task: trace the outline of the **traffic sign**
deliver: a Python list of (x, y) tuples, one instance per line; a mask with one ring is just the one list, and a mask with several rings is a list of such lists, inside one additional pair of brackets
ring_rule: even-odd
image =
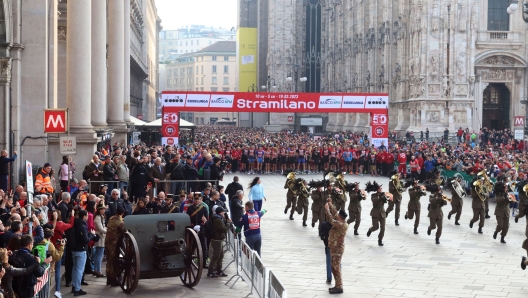
[(67, 133), (67, 109), (44, 109), (44, 133)]
[(514, 119), (514, 127), (525, 127), (525, 116), (515, 116)]

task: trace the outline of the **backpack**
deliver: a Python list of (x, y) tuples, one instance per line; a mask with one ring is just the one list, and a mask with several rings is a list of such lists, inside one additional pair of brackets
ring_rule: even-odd
[(205, 235), (208, 239), (212, 239), (214, 236), (214, 230), (213, 223), (213, 219), (208, 219), (204, 225), (204, 229)]
[(88, 165), (86, 165), (82, 173), (82, 176), (83, 180), (87, 180), (89, 179), (87, 174), (88, 170)]
[(45, 258), (46, 260), (46, 256), (48, 249), (49, 243), (48, 241), (45, 245), (41, 244), (39, 244), (33, 247), (33, 252), (34, 256), (36, 251), (37, 252), (40, 259), (40, 264), (44, 263)]
[(183, 168), (184, 168), (182, 164), (180, 163), (172, 170), (170, 178), (172, 180), (182, 180), (184, 179), (183, 174)]

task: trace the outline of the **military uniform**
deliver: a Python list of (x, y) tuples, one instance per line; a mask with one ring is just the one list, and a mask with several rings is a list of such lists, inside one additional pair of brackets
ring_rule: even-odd
[(434, 194), (430, 195), (429, 199), (430, 205), (428, 216), (430, 219), (430, 225), (428, 228), (428, 234), (429, 236), (432, 230), (437, 229), (436, 236), (436, 243), (439, 244), (439, 239), (442, 233), (443, 213), (441, 208), (445, 205), (447, 205), (447, 201), (443, 200), (442, 196), (439, 192)]
[(312, 227), (314, 227), (316, 222), (319, 220), (319, 223), (324, 222), (322, 218), (325, 214), (321, 214), (324, 209), (323, 207), (325, 203), (323, 197), (323, 192), (317, 191), (319, 190), (316, 190), (312, 191), (311, 196), (312, 200), (313, 200), (311, 209), (312, 211)]
[(501, 233), (501, 242), (505, 244), (504, 238), (507, 234), (509, 227), (510, 211), (511, 213), (510, 206), (510, 201), (508, 200), (508, 196), (506, 192), (496, 193), (496, 206), (494, 214), (496, 217), (497, 224), (494, 235), (494, 239), (500, 231)]
[[(526, 250), (528, 256), (528, 215), (526, 219), (525, 235), (526, 239), (523, 241), (522, 246), (523, 249)], [(525, 260), (527, 259), (523, 257), (524, 269), (528, 264), (528, 260)]]
[(456, 214), (455, 221), (455, 225), (456, 223), (457, 225), (461, 215), (463, 204), (463, 200), (453, 188), (451, 188), (452, 201), (451, 202), (452, 209), (448, 214), (448, 219), (450, 219), (451, 215)]
[(345, 210), (347, 198), (345, 193), (341, 189), (342, 193), (340, 194), (338, 194), (335, 189), (334, 187), (331, 191), (328, 191), (330, 196), (332, 200), (332, 204), (333, 204), (336, 210)]
[(107, 227), (107, 231), (105, 239), (105, 249), (107, 257), (106, 270), (108, 281), (113, 282), (117, 279), (119, 267), (117, 263), (117, 244), (118, 240), (126, 231), (124, 227), (124, 222), (122, 217), (118, 215), (113, 215), (109, 220)]
[(327, 221), (331, 223), (332, 227), (329, 233), (328, 240), (328, 247), (330, 248), (332, 271), (335, 281), (335, 289), (341, 289), (343, 288), (341, 272), (341, 259), (344, 252), (345, 247), (344, 242), (345, 236), (348, 228), (348, 224), (344, 222), (340, 222), (337, 217), (338, 210), (332, 206), (326, 211)]
[(349, 191), (350, 201), (348, 209), (349, 213), (349, 218), (347, 221), (348, 224), (355, 222), (354, 229), (356, 235), (357, 229), (358, 229), (361, 222), (361, 210), (362, 212), (361, 202), (364, 198), (361, 195), (361, 191), (359, 190), (354, 190), (350, 192)]
[(307, 225), (306, 224), (308, 209), (309, 205), (309, 201), (308, 199), (310, 195), (309, 194), (305, 194), (307, 195), (301, 193), (298, 198), (297, 203), (296, 209), (298, 214), (303, 214), (303, 226)]
[(292, 190), (296, 187), (295, 186), (296, 181), (291, 179), (287, 179), (285, 184), (284, 189), (288, 189), (287, 194), (287, 205), (286, 205), (284, 213), (286, 214), (288, 209), (291, 207), (290, 218), (293, 219), (292, 217), (296, 209), (297, 197), (298, 195)]
[(473, 217), (471, 221), (470, 222), (470, 228), (472, 228), (473, 224), (478, 221), (479, 221), (479, 233), (482, 233), (482, 228), (484, 227), (485, 217), (485, 205), (484, 201), (481, 200), (477, 193), (474, 186), (472, 184), (471, 189), (472, 205), (473, 213)]
[(400, 210), (402, 197), (401, 193), (397, 192), (399, 187), (400, 189), (401, 185), (395, 185), (393, 180), (392, 179), (389, 183), (389, 191), (393, 196), (393, 200), (388, 202), (388, 207), (386, 211), (386, 215), (388, 216), (388, 215), (391, 211), (395, 209), (395, 220), (397, 226), (398, 224), (398, 220), (400, 216)]
[(384, 205), (387, 201), (384, 197), (384, 193), (377, 193), (377, 192), (373, 194), (372, 193), (371, 198), (373, 205), (370, 215), (372, 218), (372, 225), (369, 229), (367, 235), (368, 237), (373, 232), (380, 229), (378, 237), (379, 245), (384, 237), (386, 218), (386, 214), (385, 210)]
[(419, 225), (421, 208), (420, 197), (424, 195), (423, 194), (419, 186), (410, 189), (409, 192), (410, 200), (408, 204), (408, 210), (405, 215), (405, 219), (410, 219), (411, 221), (415, 215), (414, 231), (416, 235), (417, 233), (418, 235), (417, 229)]
[(528, 206), (528, 197), (524, 190), (518, 188), (519, 207), (519, 211), (517, 215), (515, 216), (516, 220), (525, 216), (526, 214), (527, 209), (526, 209)]
[(163, 214), (166, 213), (180, 213), (179, 208), (176, 204), (172, 203), (171, 205), (166, 205), (161, 208), (161, 212), (159, 212)]

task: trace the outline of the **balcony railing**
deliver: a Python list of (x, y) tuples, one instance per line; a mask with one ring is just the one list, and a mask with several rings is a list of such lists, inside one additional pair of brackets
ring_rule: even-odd
[(499, 31), (501, 32), (493, 31), (488, 31), (489, 37), (488, 35), (488, 40), (503, 40), (508, 39), (508, 32)]

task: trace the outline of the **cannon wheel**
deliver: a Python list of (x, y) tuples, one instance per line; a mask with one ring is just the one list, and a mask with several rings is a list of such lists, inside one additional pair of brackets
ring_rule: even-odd
[(129, 294), (135, 290), (138, 284), (140, 269), (140, 260), (138, 247), (135, 238), (130, 232), (125, 232), (119, 239), (117, 244), (118, 256), (117, 261), (119, 265), (117, 278), (123, 291)]
[(187, 228), (185, 231), (186, 251), (184, 257), (185, 266), (185, 270), (180, 276), (182, 281), (185, 286), (191, 288), (197, 285), (201, 279), (202, 271), (202, 266), (204, 259), (202, 248), (199, 238), (197, 234), (193, 229)]

